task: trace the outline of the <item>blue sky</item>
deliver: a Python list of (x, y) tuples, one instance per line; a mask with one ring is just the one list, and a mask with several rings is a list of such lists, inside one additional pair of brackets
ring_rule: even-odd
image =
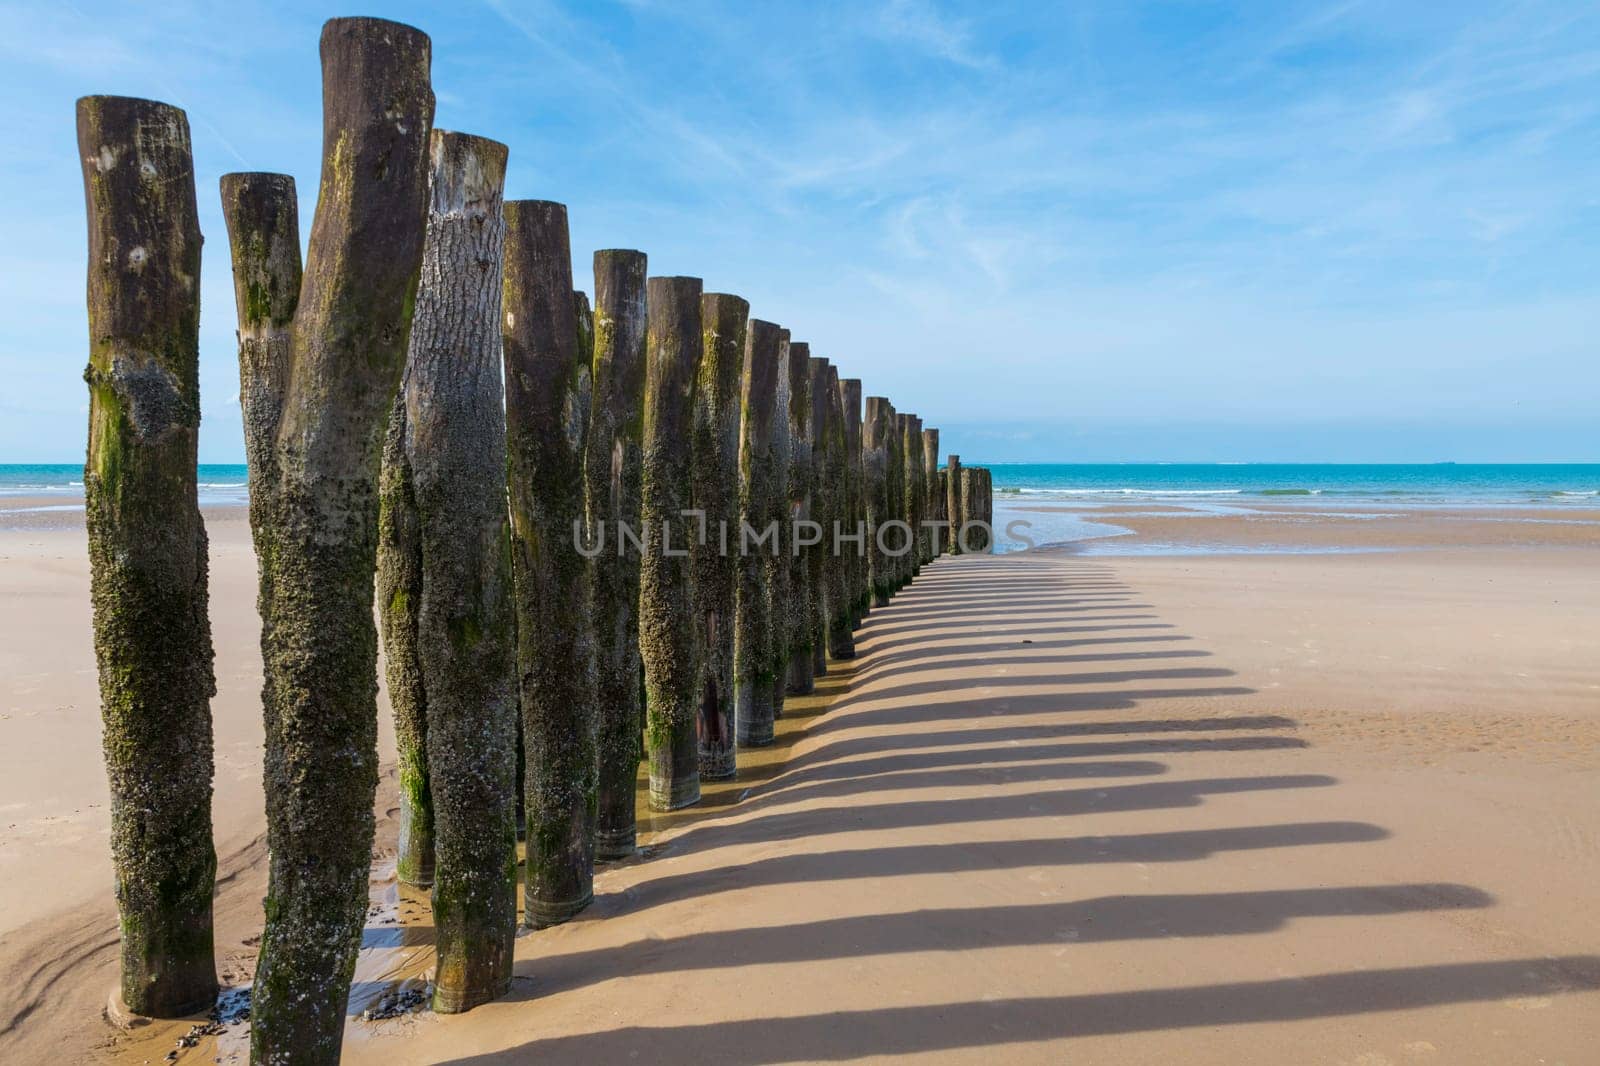
[(1526, 460), (1600, 457), (1600, 258), (1600, 7), (1586, 2), (958, 3), (910, 0), (778, 4), (643, 0), (603, 3), (400, 4), (355, 11), (296, 3), (6, 3), (0, 7), (0, 88), (10, 126), (0, 176), (4, 279), (0, 335), (0, 461), (72, 461), (82, 455), (85, 414), (84, 225), (72, 101), (87, 92), (152, 96), (187, 108), (193, 132), (205, 252), (202, 340), (203, 460), (242, 457), (230, 284), (216, 179), (229, 170), (285, 170), (298, 177), (309, 232), (320, 150), (318, 27), (332, 13), (377, 13), (419, 25), (433, 36), (438, 126), (493, 136), (511, 145), (508, 194), (568, 203), (579, 284), (590, 289), (592, 249), (633, 246), (649, 252), (652, 272), (702, 275), (709, 289), (738, 292), (876, 392), (946, 428), (945, 444), (973, 459)]

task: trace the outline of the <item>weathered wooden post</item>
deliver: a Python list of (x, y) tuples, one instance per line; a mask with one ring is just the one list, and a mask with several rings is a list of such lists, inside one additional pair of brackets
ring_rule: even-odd
[(818, 527), (816, 543), (809, 547), (807, 575), (810, 611), (808, 643), (811, 649), (812, 678), (827, 676), (828, 631), (831, 609), (829, 579), (831, 556), (831, 526), (834, 515), (833, 482), (827, 446), (831, 423), (831, 400), (837, 393), (828, 386), (828, 360), (812, 356), (808, 361), (808, 383), (810, 390), (810, 416), (812, 466), (811, 489), (811, 517)]
[(499, 997), (510, 988), (516, 924), (515, 807), (517, 708), (513, 596), (506, 500), (506, 428), (500, 374), (501, 267), (505, 233), (502, 198), (507, 148), (485, 138), (434, 130), (431, 145), (432, 179), (428, 226), (406, 367), (390, 420), (382, 477), (378, 588), (400, 760), (402, 817), (401, 858), (411, 863), (409, 881), (432, 884), (437, 962), (432, 1004), (440, 1012), (457, 1013)]
[(977, 488), (977, 468), (963, 467), (960, 472), (959, 508), (960, 516), (960, 525), (958, 531), (958, 544), (962, 553), (973, 554), (981, 552), (981, 530), (976, 526)]
[(716, 293), (702, 296), (702, 352), (697, 371), (694, 426), (691, 447), (693, 465), (692, 501), (701, 525), (692, 544), (695, 623), (702, 627), (701, 644), (704, 650), (697, 703), (699, 774), (704, 781), (731, 778), (736, 770), (734, 683), (735, 593), (738, 571), (740, 377), (744, 362), (749, 303), (738, 296)]
[(216, 862), (211, 836), (212, 732), (209, 701), (215, 690), (208, 606), (208, 544), (197, 501), (199, 279), (201, 250), (189, 129), (183, 110), (153, 101), (99, 95), (77, 101), (77, 135), (84, 180), (89, 252), (87, 276), (89, 427), (84, 479), (96, 658), (100, 684), (104, 752), (111, 795), (111, 843), (121, 928), (119, 1008), (138, 1015), (180, 1016), (209, 1005), (216, 993), (211, 902)]
[(952, 554), (960, 554), (963, 550), (959, 537), (962, 525), (965, 520), (961, 507), (961, 466), (960, 455), (950, 454), (947, 459), (945, 474), (946, 490), (946, 517), (950, 524), (946, 537), (947, 550)]
[(978, 491), (978, 519), (983, 523), (982, 532), (982, 552), (992, 553), (994, 549), (993, 518), (992, 472), (989, 467), (979, 468)]
[(636, 843), (635, 785), (640, 757), (641, 706), (638, 612), (640, 557), (622, 530), (639, 531), (641, 456), (647, 318), (645, 253), (625, 250), (602, 250), (594, 254), (595, 295), (591, 417), (585, 455), (586, 506), (589, 525), (600, 539), (601, 550), (593, 565), (599, 727), (596, 855), (600, 860), (632, 856)]
[(788, 487), (790, 515), (786, 539), (791, 565), (790, 570), (787, 680), (786, 689), (789, 694), (804, 695), (814, 691), (813, 638), (816, 592), (810, 571), (815, 531), (805, 524), (813, 521), (812, 496), (814, 484), (809, 344), (790, 341), (788, 362), (790, 462)]
[(794, 450), (790, 417), (792, 398), (791, 375), (791, 331), (782, 328), (779, 332), (776, 395), (773, 423), (774, 468), (773, 511), (778, 524), (776, 553), (769, 562), (768, 573), (772, 606), (771, 635), (775, 681), (773, 691), (773, 718), (781, 720), (786, 700), (791, 643), (790, 633), (796, 562), (792, 549), (791, 484)]
[(863, 496), (865, 501), (868, 542), (868, 577), (871, 587), (874, 607), (889, 604), (894, 588), (894, 561), (885, 550), (886, 541), (881, 535), (883, 526), (893, 518), (889, 472), (889, 443), (893, 419), (892, 407), (886, 397), (868, 396), (865, 401), (865, 414), (862, 455), (863, 473)]
[(703, 347), (701, 311), (702, 281), (687, 277), (653, 277), (647, 281), (648, 333), (643, 435), (641, 524), (643, 528), (639, 636), (645, 679), (651, 805), (658, 810), (672, 810), (698, 802), (700, 795), (696, 718), (701, 670), (700, 627), (694, 624), (690, 546), (699, 529), (693, 517), (691, 440), (696, 372)]
[(740, 746), (761, 746), (772, 743), (774, 732), (774, 694), (779, 682), (773, 622), (775, 602), (772, 580), (783, 567), (778, 538), (785, 510), (774, 491), (781, 484), (776, 433), (782, 330), (772, 323), (753, 318), (749, 323), (741, 376), (741, 409), (739, 463), (739, 526), (729, 539), (738, 569), (735, 612), (735, 737)]
[(890, 493), (889, 508), (891, 519), (896, 525), (888, 531), (886, 540), (892, 553), (889, 559), (893, 591), (898, 592), (910, 579), (910, 556), (913, 545), (907, 494), (906, 465), (906, 415), (894, 410), (891, 404), (888, 440), (888, 466), (887, 481)]
[[(337, 1063), (347, 997), (367, 905), (376, 769), (376, 648), (373, 606), (380, 460), (387, 415), (403, 368), (424, 240), (428, 200), (428, 147), (433, 108), (428, 37), (413, 28), (380, 19), (350, 18), (325, 23), (321, 45), (324, 86), (324, 164), (307, 262), (290, 330), (270, 462), (251, 472), (251, 520), (258, 550), (264, 670), (265, 768), (270, 865), (265, 927), (252, 995), (252, 1059), (268, 1063)], [(281, 321), (290, 306), (286, 293), (245, 290), (246, 322)], [(272, 383), (247, 383), (247, 425), (273, 421), (266, 411)]]
[(590, 373), (573, 297), (566, 207), (549, 201), (517, 200), (506, 202), (503, 330), (513, 567), (516, 585), (518, 664), (524, 752), (526, 840), (525, 921), (535, 928), (567, 921), (592, 900), (597, 792), (597, 708), (590, 566), (582, 551), (585, 424), (590, 404)]
[(863, 435), (862, 414), (862, 382), (858, 379), (842, 379), (839, 384), (844, 433), (846, 508), (844, 536), (861, 538), (844, 542), (848, 607), (852, 629), (857, 626), (870, 608), (871, 588), (868, 575), (866, 517), (862, 452)]
[(825, 363), (822, 399), (827, 411), (823, 432), (824, 451), (823, 484), (827, 515), (823, 546), (824, 560), (827, 648), (828, 655), (837, 660), (849, 660), (855, 658), (853, 614), (854, 592), (851, 579), (851, 558), (842, 537), (848, 534), (850, 522), (845, 416), (837, 367)]
[(924, 564), (931, 562), (941, 553), (942, 530), (936, 523), (943, 522), (944, 498), (938, 491), (938, 466), (939, 432), (938, 428), (926, 428), (922, 430), (923, 462), (924, 524), (920, 531)]
[(920, 417), (914, 414), (905, 416), (904, 429), (906, 435), (904, 443), (905, 452), (906, 504), (907, 518), (912, 530), (911, 550), (907, 553), (908, 581), (919, 573), (923, 562), (922, 547), (925, 532), (922, 526), (926, 498), (923, 461), (922, 427)]

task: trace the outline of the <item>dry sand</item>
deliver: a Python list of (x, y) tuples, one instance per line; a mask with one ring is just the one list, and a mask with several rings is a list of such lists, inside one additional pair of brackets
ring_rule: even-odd
[[(596, 906), (571, 925), (522, 936), (513, 996), (456, 1019), (420, 1013), (347, 1027), (348, 1063), (755, 1063), (858, 1060), (1117, 1063), (1592, 1063), (1600, 1046), (1600, 744), (1600, 554), (1593, 539), (1558, 548), (1473, 547), (1360, 555), (1091, 559), (1046, 554), (942, 560), (866, 623), (855, 663), (839, 665), (785, 722), (780, 744), (702, 808), (655, 824), (643, 860), (599, 874)], [(161, 1061), (187, 1026), (163, 1024), (120, 1035), (96, 1017), (115, 976), (115, 935), (81, 531), (0, 533), (5, 702), (0, 714), (0, 1062)], [(237, 515), (212, 520), (218, 700), (219, 959), (232, 981), (249, 973), (263, 880), (253, 565)], [(416, 983), (428, 964), (426, 904), (396, 893), (389, 870), (394, 824), (384, 821), (355, 1008)], [(242, 1061), (242, 1027), (179, 1053), (178, 1062)], [(379, 813), (394, 807), (386, 776)]]

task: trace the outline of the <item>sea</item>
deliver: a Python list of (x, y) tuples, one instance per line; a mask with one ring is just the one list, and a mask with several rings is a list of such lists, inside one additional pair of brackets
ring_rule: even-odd
[[(1140, 505), (1179, 505), (1192, 512), (1247, 516), (1259, 507), (1303, 507), (1327, 514), (1358, 507), (1352, 514), (1372, 515), (1374, 508), (1570, 508), (1587, 510), (1600, 507), (1600, 463), (1500, 464), (1308, 464), (1218, 463), (1061, 464), (968, 462), (990, 467), (994, 485), (997, 548), (1002, 551), (1020, 550), (1025, 543), (1005, 533), (1006, 525), (1020, 518), (1031, 524), (1024, 537), (1038, 544), (1077, 544), (1091, 554), (1119, 554), (1124, 550), (1115, 543), (1116, 528), (1105, 521), (1089, 521), (1089, 514), (1111, 504), (1131, 513)], [(64, 464), (0, 464), (0, 513), (48, 510), (79, 510), (82, 506), (82, 466)], [(197, 471), (201, 506), (235, 506), (247, 503), (247, 470), (243, 464), (200, 464)], [(1048, 515), (1018, 509), (1043, 503), (1063, 509)], [(1142, 544), (1137, 551), (1160, 550)]]
[[(1196, 552), (1197, 545), (1169, 546), (1117, 541), (1123, 530), (1103, 510), (1110, 505), (1130, 516), (1141, 506), (1180, 506), (1190, 512), (1246, 517), (1264, 508), (1305, 508), (1327, 516), (1382, 517), (1382, 508), (1429, 509), (1595, 508), (1600, 505), (1600, 463), (1504, 464), (1275, 464), (1253, 463), (1173, 464), (1061, 464), (968, 462), (989, 467), (993, 479), (997, 549), (1003, 552), (1023, 549), (1028, 541), (1042, 545), (1070, 545), (1087, 554), (1160, 554)], [(1007, 526), (1020, 519), (1029, 525), (1009, 536)], [(1053, 513), (1020, 510), (1038, 504), (1050, 504)], [(1204, 552), (1244, 550), (1211, 547)]]

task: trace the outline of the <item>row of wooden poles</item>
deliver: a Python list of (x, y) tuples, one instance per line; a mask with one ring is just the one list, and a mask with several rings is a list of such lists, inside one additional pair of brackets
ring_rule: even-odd
[[(651, 806), (668, 810), (698, 801), (701, 779), (733, 776), (739, 747), (770, 744), (786, 693), (806, 693), (829, 659), (854, 656), (852, 630), (941, 552), (989, 550), (989, 472), (937, 461), (938, 432), (862, 389), (735, 295), (704, 294), (698, 278), (648, 277), (642, 252), (596, 252), (593, 309), (574, 287), (565, 207), (548, 201), (502, 201), (507, 147), (479, 137), (433, 130), (427, 35), (380, 19), (335, 19), (323, 28), (324, 165), (307, 258), (302, 265), (294, 181), (284, 174), (227, 174), (220, 184), (233, 261), (252, 532), (258, 560), (270, 879), (252, 1001), (252, 1062), (335, 1063), (368, 896), (377, 759), (375, 580), (399, 750), (401, 879), (433, 887), (436, 1010), (465, 1011), (508, 990), (517, 922), (517, 802), (525, 806), (525, 922), (536, 927), (566, 920), (591, 901), (594, 863), (634, 852), (637, 768), (647, 758)], [(121, 1007), (137, 1015), (180, 1016), (208, 1006), (217, 994), (211, 912), (216, 865), (211, 828), (213, 658), (208, 614), (207, 541), (196, 498), (200, 239), (187, 117), (151, 100), (88, 96), (77, 104), (89, 229), (90, 423), (85, 492), (121, 939)]]

